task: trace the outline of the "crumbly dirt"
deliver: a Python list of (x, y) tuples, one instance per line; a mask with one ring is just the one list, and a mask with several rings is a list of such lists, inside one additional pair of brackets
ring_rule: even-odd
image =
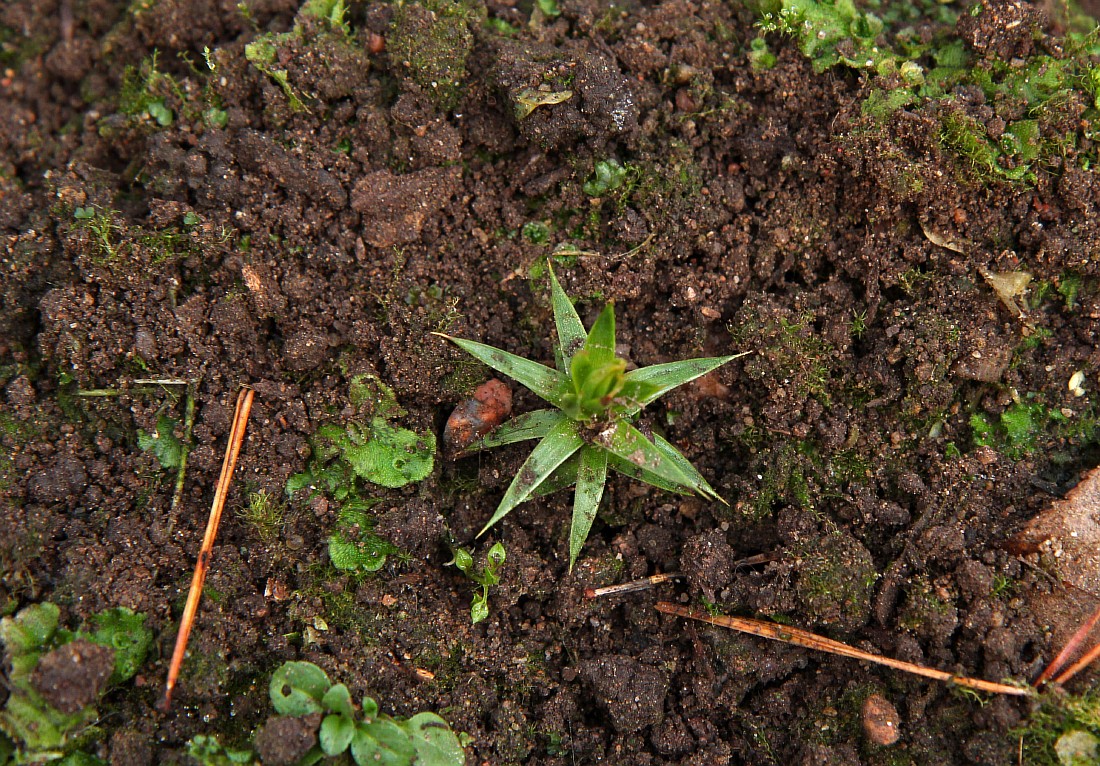
[[(616, 4), (559, 0), (561, 16), (545, 18), (528, 3), (472, 2), (463, 14), (350, 2), (349, 36), (297, 14), (297, 2), (9, 0), (0, 11), (0, 609), (7, 615), (36, 600), (58, 602), (69, 626), (116, 605), (146, 613), (158, 642), (134, 682), (104, 699), (95, 754), (119, 763), (183, 762), (187, 740), (202, 733), (239, 747), (263, 726), (262, 751), (285, 763), (305, 742), (274, 742), (266, 679), (283, 660), (309, 659), (393, 716), (435, 710), (468, 736), (468, 764), (1012, 764), (1029, 703), (1003, 698), (982, 704), (935, 683), (658, 614), (658, 599), (779, 618), (894, 657), (993, 680), (1034, 678), (1052, 654), (1048, 616), (1025, 594), (1053, 586), (1042, 557), (1022, 557), (1005, 543), (1097, 462), (1100, 176), (1073, 163), (1042, 169), (1034, 185), (977, 179), (965, 161), (940, 147), (934, 113), (912, 111), (872, 131), (860, 110), (869, 82), (843, 67), (819, 75), (790, 41), (771, 39), (775, 68), (749, 65), (756, 15), (739, 4), (686, 0)], [(451, 411), (491, 376), (434, 334), (437, 330), (551, 362), (553, 329), (546, 279), (528, 276), (562, 243), (554, 268), (587, 324), (614, 299), (621, 353), (639, 366), (695, 356), (753, 352), (650, 406), (643, 422), (678, 446), (730, 505), (676, 497), (616, 476), (574, 571), (568, 572), (569, 492), (521, 505), (482, 539), (476, 537), (528, 452), (521, 444), (455, 461), (439, 459), (427, 480), (398, 490), (370, 489), (377, 532), (404, 550), (375, 575), (349, 576), (327, 562), (327, 541), (340, 507), (333, 497), (285, 496), (286, 479), (306, 468), (317, 427), (350, 416), (349, 380), (370, 373), (395, 389), (403, 427), (440, 434)], [(172, 712), (155, 710), (240, 387), (253, 386), (256, 401)], [(967, 19), (958, 32), (978, 57), (1029, 56), (1059, 31), (1030, 5), (989, 3), (1000, 11)], [(193, 445), (178, 506), (174, 475), (137, 441), (168, 416), (183, 439), (183, 388), (141, 380), (195, 381)], [(481, 559), (495, 540), (508, 552), (485, 622), (470, 624), (473, 584), (447, 563), (459, 544)], [(861, 731), (861, 708), (873, 693), (897, 708), (900, 741), (879, 747)], [(981, 272), (1031, 271), (1024, 318), (1000, 302)], [(643, 592), (585, 600), (584, 590), (674, 570), (686, 576)], [(282, 34), (270, 70), (285, 71), (286, 87), (247, 61), (245, 47), (264, 33)], [(629, 170), (621, 188), (584, 191), (597, 163), (613, 158)], [(1034, 430), (1013, 441), (1002, 424), (1032, 405)], [(244, 511), (260, 490), (278, 502), (273, 523)], [(560, 94), (519, 120), (515, 101)], [(539, 406), (529, 391), (511, 387), (518, 414)]]

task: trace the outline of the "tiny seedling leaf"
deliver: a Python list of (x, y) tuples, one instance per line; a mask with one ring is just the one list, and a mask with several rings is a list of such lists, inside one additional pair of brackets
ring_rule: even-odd
[(356, 732), (356, 725), (350, 714), (331, 714), (324, 717), (319, 732), (318, 738), (320, 746), (325, 755), (332, 757), (340, 754), (347, 750)]
[(454, 551), (454, 561), (452, 562), (459, 570), (472, 579), (475, 572), (474, 565), (474, 561), (472, 555), (464, 549), (459, 548)]
[(589, 533), (597, 513), (606, 481), (608, 457), (607, 451), (588, 445), (580, 450), (576, 482), (576, 490), (569, 538), (570, 556), (569, 566), (571, 570)]
[(486, 593), (475, 593), (471, 605), (471, 624), (476, 624), (482, 621), (488, 617), (489, 613), (487, 597)]
[(138, 439), (138, 445), (143, 451), (150, 452), (156, 457), (162, 468), (171, 470), (179, 468), (184, 451), (184, 444), (173, 434), (178, 423), (162, 414), (158, 419), (156, 429), (152, 435), (139, 430)]
[(463, 339), (455, 338), (437, 333), (495, 370), (515, 379), (541, 398), (557, 406), (559, 401), (559, 390), (564, 376), (557, 370), (491, 346)]
[(502, 543), (496, 542), (490, 549), (487, 554), (487, 565), (486, 570), (492, 581), (490, 584), (496, 584), (499, 580), (499, 571), (506, 559), (506, 549)]
[(351, 753), (358, 766), (373, 764), (380, 766), (409, 766), (415, 757), (416, 753), (409, 734), (393, 721), (387, 718), (378, 718), (370, 723), (361, 723), (357, 728), (351, 743)]
[(327, 690), (323, 696), (321, 702), (324, 709), (332, 713), (336, 713), (350, 716), (354, 716), (354, 709), (349, 690), (345, 684), (342, 683), (334, 685)]
[(569, 420), (564, 420), (555, 427), (535, 448), (516, 474), (493, 516), (478, 535), (486, 531), (515, 507), (530, 497), (533, 491), (555, 471), (562, 463), (583, 446), (584, 442), (575, 423)]
[(425, 712), (414, 715), (402, 725), (409, 734), (417, 755), (416, 766), (462, 766), (465, 762), (465, 754), (457, 737), (444, 719), (433, 713)]
[(372, 721), (378, 714), (379, 709), (376, 701), (369, 697), (364, 697), (361, 704), (363, 720), (368, 723)]
[(285, 663), (276, 670), (272, 676), (269, 687), (269, 693), (273, 706), (280, 715), (302, 716), (323, 711), (321, 701), (332, 684), (323, 670), (311, 662), (291, 661)]

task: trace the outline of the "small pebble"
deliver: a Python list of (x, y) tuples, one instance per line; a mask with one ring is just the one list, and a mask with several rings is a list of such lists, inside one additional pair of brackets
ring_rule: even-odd
[(493, 378), (475, 389), (472, 397), (460, 403), (448, 418), (443, 435), (443, 446), (444, 454), (454, 457), (459, 455), (476, 440), (486, 435), (500, 425), (510, 416), (512, 409), (512, 396), (510, 388), (499, 379)]
[(888, 746), (897, 742), (900, 737), (900, 718), (895, 706), (880, 694), (872, 694), (865, 701), (862, 708), (862, 724), (866, 735), (870, 741), (879, 746)]

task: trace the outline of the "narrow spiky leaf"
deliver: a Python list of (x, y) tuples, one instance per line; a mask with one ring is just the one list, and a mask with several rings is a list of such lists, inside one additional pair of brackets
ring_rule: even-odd
[(570, 554), (569, 567), (571, 571), (583, 545), (587, 538), (597, 513), (604, 489), (608, 464), (608, 454), (605, 450), (587, 444), (579, 453), (579, 460), (569, 541)]
[(574, 454), (561, 465), (531, 493), (531, 499), (543, 497), (576, 484), (579, 460), (579, 452)]
[(615, 455), (609, 455), (608, 468), (628, 477), (651, 485), (665, 491), (688, 496), (692, 494), (687, 488), (668, 481), (637, 465)]
[(537, 487), (553, 474), (558, 467), (583, 446), (584, 442), (578, 431), (576, 423), (566, 419), (553, 428), (535, 448), (516, 474), (493, 516), (481, 531), (480, 536), (515, 507), (529, 498)]
[(690, 478), (684, 474), (677, 463), (671, 460), (651, 441), (644, 436), (640, 431), (625, 420), (620, 420), (596, 437), (596, 442), (613, 454), (638, 466), (655, 475), (689, 491), (695, 491)]
[(560, 410), (543, 409), (516, 416), (482, 438), (471, 443), (462, 453), (466, 454), (531, 439), (541, 438), (547, 435), (552, 428), (567, 418)]
[(453, 337), (440, 333), (433, 333), (448, 340), (493, 369), (515, 379), (541, 398), (556, 406), (560, 406), (558, 391), (565, 377), (555, 369), (485, 344)]
[(741, 353), (722, 357), (699, 358), (655, 365), (630, 371), (626, 375), (627, 382), (644, 382), (654, 385), (653, 389), (630, 406), (626, 412), (629, 416), (635, 414), (644, 407), (672, 389), (698, 378), (737, 358), (744, 356), (750, 352)]
[(550, 276), (552, 305), (558, 337), (560, 359), (559, 364), (559, 370), (563, 372), (568, 371), (572, 356), (584, 345), (587, 335), (575, 307), (562, 288), (552, 268), (548, 267), (548, 271)]
[(623, 475), (649, 484), (663, 490), (687, 495), (696, 494), (728, 505), (724, 499), (719, 496), (702, 476), (677, 448), (659, 435), (654, 434), (654, 445), (664, 456), (669, 461), (678, 467), (688, 480), (688, 484), (677, 484), (623, 458), (614, 455), (610, 457), (608, 467)]
[(704, 497), (722, 502), (724, 504), (728, 505), (724, 499), (720, 497), (693, 465), (676, 447), (658, 434), (654, 434), (654, 443), (658, 450), (662, 452), (667, 459), (677, 466), (684, 475), (689, 479), (690, 485), (694, 492)]
[(610, 363), (615, 357), (616, 333), (614, 304), (609, 302), (604, 308), (588, 333), (584, 347), (591, 357), (594, 363), (598, 365)]

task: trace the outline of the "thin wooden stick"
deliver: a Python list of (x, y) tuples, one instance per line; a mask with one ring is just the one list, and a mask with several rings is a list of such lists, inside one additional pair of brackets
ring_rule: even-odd
[[(1082, 624), (1034, 683), (1036, 687), (1040, 686), (1060, 671), (1073, 654), (1075, 654), (1100, 619), (1100, 607), (1098, 607), (1084, 624)], [(1064, 673), (1058, 676), (1058, 683), (1062, 683), (1063, 677), (1067, 680), (1078, 672), (1075, 665), (1068, 670), (1069, 676)], [(1098, 650), (1096, 646), (1081, 659)]]
[(673, 572), (654, 575), (625, 583), (597, 588), (586, 588), (584, 592), (585, 599), (593, 599), (603, 596), (635, 592), (649, 589), (660, 583), (682, 578), (683, 574)]
[(243, 440), (254, 396), (254, 390), (244, 388), (239, 394), (222, 468), (211, 509), (204, 537), (195, 568), (187, 600), (180, 624), (167, 678), (164, 698), (160, 707), (166, 713), (170, 707), (172, 693), (177, 682), (191, 629), (196, 615), (218, 528), (227, 497), (229, 487)]
[(946, 672), (866, 652), (837, 641), (797, 628), (761, 620), (721, 615), (713, 616), (709, 614), (668, 602), (658, 602), (655, 606), (659, 611), (724, 627), (777, 641), (882, 665), (918, 675), (986, 692), (1018, 696), (1027, 696), (1035, 693), (1030, 687), (1020, 687), (960, 676)]

